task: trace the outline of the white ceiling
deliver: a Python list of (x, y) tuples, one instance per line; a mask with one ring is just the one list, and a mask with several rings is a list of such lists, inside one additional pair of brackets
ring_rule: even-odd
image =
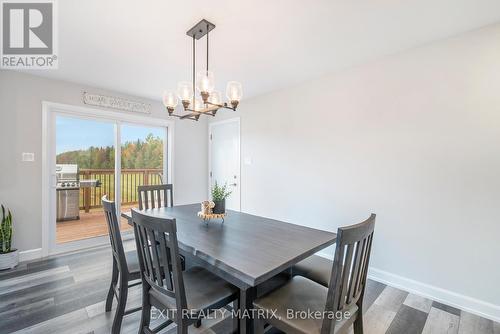
[[(177, 81), (191, 79), (191, 41), (184, 33), (203, 17), (217, 25), (211, 36), (211, 67), (215, 72), (217, 88), (223, 92), (227, 80), (237, 80), (243, 83), (244, 98), (264, 93), (363, 62), (500, 21), (500, 0), (249, 0), (213, 0), (205, 1), (183, 0), (170, 1), (92, 0), (59, 0), (59, 69), (54, 71), (37, 71), (33, 74), (66, 80), (151, 98), (160, 99), (164, 89), (175, 90)], [(204, 38), (198, 44), (199, 66), (203, 65)]]

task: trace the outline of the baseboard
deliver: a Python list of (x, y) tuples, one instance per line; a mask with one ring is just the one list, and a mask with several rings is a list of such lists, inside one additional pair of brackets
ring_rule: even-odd
[[(372, 280), (427, 298), (448, 305), (500, 323), (500, 306), (451, 291), (427, 284), (372, 267), (370, 266), (368, 276)], [(316, 254), (326, 258), (332, 259), (331, 255), (323, 253)]]
[(35, 248), (37, 249), (33, 249), (22, 251), (19, 252), (19, 260), (20, 262), (33, 260), (42, 258), (42, 248)]

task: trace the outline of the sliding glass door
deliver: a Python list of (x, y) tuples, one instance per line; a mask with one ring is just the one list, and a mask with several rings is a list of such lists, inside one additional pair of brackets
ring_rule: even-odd
[(48, 156), (46, 167), (47, 200), (48, 216), (44, 229), (46, 254), (55, 253), (109, 243), (107, 226), (101, 204), (102, 196), (107, 195), (108, 199), (115, 201), (122, 232), (130, 235), (131, 227), (118, 214), (138, 206), (137, 187), (141, 185), (152, 185), (171, 182), (169, 178), (168, 157), (168, 140), (169, 130), (167, 121), (98, 110), (84, 111), (67, 105), (67, 109), (59, 109), (46, 113), (47, 131), (44, 135), (44, 146)]
[[(137, 193), (137, 187), (141, 185), (154, 185), (161, 184), (167, 181), (163, 171), (166, 164), (165, 147), (166, 129), (162, 128), (131, 124), (122, 124), (120, 134), (122, 144), (121, 149), (121, 212), (128, 211), (133, 207), (137, 207), (138, 200)], [(122, 218), (122, 224), (126, 224), (126, 220)]]

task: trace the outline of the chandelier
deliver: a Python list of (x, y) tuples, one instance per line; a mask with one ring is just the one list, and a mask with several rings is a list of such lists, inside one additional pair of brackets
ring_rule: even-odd
[[(242, 97), (242, 87), (241, 83), (234, 81), (228, 81), (226, 88), (227, 103), (222, 101), (221, 93), (215, 89), (215, 84), (214, 73), (209, 70), (209, 32), (215, 28), (215, 25), (204, 19), (187, 31), (187, 35), (192, 38), (192, 49), (193, 55), (192, 62), (192, 69), (193, 73), (192, 82), (184, 81), (178, 83), (176, 93), (166, 91), (163, 95), (163, 103), (168, 112), (169, 116), (177, 117), (181, 119), (188, 119), (197, 121), (201, 115), (215, 116), (217, 111), (221, 108), (230, 109), (235, 111)], [(200, 39), (206, 35), (206, 69), (196, 73), (196, 40)], [(186, 113), (182, 115), (174, 113), (180, 99), (183, 109)], [(200, 94), (201, 98), (195, 96), (196, 91)]]

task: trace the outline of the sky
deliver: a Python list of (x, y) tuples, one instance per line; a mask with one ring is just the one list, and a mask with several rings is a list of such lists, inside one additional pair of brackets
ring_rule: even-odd
[[(102, 147), (114, 145), (114, 123), (101, 121), (89, 120), (60, 116), (56, 116), (56, 155), (67, 151), (84, 150), (91, 146)], [(122, 142), (133, 141), (140, 139), (144, 140), (147, 135), (151, 133), (155, 136), (164, 137), (164, 128), (160, 128), (130, 125), (124, 124), (121, 129)]]

